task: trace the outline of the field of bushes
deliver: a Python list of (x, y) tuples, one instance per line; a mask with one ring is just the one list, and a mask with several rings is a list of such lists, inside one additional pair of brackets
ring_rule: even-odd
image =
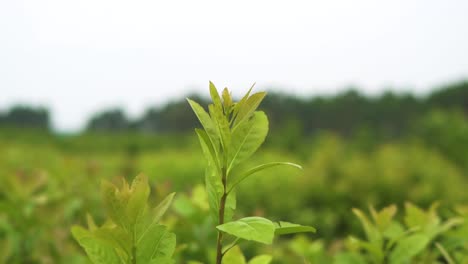
[[(296, 222), (316, 227), (317, 232), (313, 234), (292, 235), (277, 239), (272, 246), (240, 244), (246, 259), (263, 253), (272, 255), (274, 263), (468, 263), (468, 132), (468, 120), (463, 111), (434, 109), (422, 115), (410, 125), (412, 131), (404, 136), (385, 138), (375, 136), (374, 130), (362, 129), (351, 135), (344, 135), (330, 129), (307, 135), (294, 133), (295, 123), (274, 130), (256, 156), (248, 164), (280, 160), (290, 161), (302, 165), (302, 171), (286, 167), (266, 170), (256, 177), (247, 179), (237, 193), (237, 216), (267, 216), (272, 220), (292, 219)], [(95, 217), (96, 222), (103, 223), (106, 215), (101, 197), (100, 184), (103, 179), (116, 182), (120, 176), (130, 181), (140, 173), (148, 176), (151, 189), (150, 203), (154, 204), (170, 193), (176, 192), (175, 200), (163, 221), (177, 236), (176, 263), (214, 263), (216, 236), (203, 183), (205, 164), (195, 133), (188, 132), (154, 134), (126, 131), (111, 134), (93, 131), (77, 135), (59, 135), (31, 129), (4, 128), (0, 129), (0, 263), (90, 263), (82, 249), (73, 238), (70, 231), (73, 224), (85, 225), (87, 213)]]

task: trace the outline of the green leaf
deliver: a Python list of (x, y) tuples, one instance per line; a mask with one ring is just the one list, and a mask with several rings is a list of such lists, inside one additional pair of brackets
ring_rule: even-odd
[(214, 121), (216, 127), (221, 138), (221, 142), (224, 150), (226, 153), (229, 145), (230, 145), (231, 137), (231, 133), (228, 120), (227, 119), (225, 115), (223, 114), (222, 109), (220, 109), (212, 105), (209, 106), (209, 111), (211, 116)]
[(273, 167), (286, 165), (284, 166), (290, 166), (302, 170), (302, 168), (300, 165), (288, 162), (272, 162), (270, 163), (262, 164), (250, 169), (247, 171), (237, 175), (233, 177), (229, 183), (229, 185), (228, 192), (229, 192), (234, 188), (241, 182), (250, 176), (265, 169), (271, 168)]
[[(209, 142), (211, 142), (212, 148), (215, 154), (216, 154), (215, 157), (219, 157), (218, 152), (219, 148), (220, 138), (218, 132), (218, 130), (215, 125), (213, 121), (209, 115), (205, 110), (204, 108), (194, 101), (187, 99), (187, 100), (192, 108), (203, 127), (209, 139)], [(206, 143), (209, 145), (211, 144)]]
[(229, 193), (226, 199), (225, 209), (224, 220), (226, 222), (231, 221), (232, 218), (237, 205), (236, 197), (236, 193), (234, 191)]
[(258, 92), (249, 97), (240, 107), (233, 126), (234, 129), (244, 121), (249, 119), (250, 117), (256, 110), (266, 95), (266, 92)]
[(377, 229), (370, 221), (363, 212), (358, 209), (354, 208), (352, 210), (353, 212), (359, 219), (360, 220), (365, 232), (368, 239), (371, 243), (376, 243), (380, 246), (382, 239), (381, 235)]
[(396, 245), (394, 249), (390, 254), (389, 258), (390, 260), (390, 264), (395, 264), (406, 263), (412, 259), (412, 258), (420, 253), (429, 245), (430, 239), (427, 235), (420, 233), (414, 234), (404, 238), (399, 241)]
[(174, 252), (176, 243), (176, 239), (175, 234), (169, 232), (165, 226), (161, 225), (153, 225), (142, 237), (136, 245), (137, 264), (156, 263), (171, 263), (171, 257)]
[(205, 170), (205, 183), (207, 196), (211, 215), (214, 221), (217, 223), (219, 222), (219, 216), (218, 211), (221, 198), (224, 192), (224, 187), (220, 175), (220, 170), (217, 158), (211, 145), (208, 144), (208, 137), (205, 131), (197, 129), (196, 128), (196, 132), (199, 138), (200, 143), (202, 147), (203, 152), (208, 164)]
[(209, 138), (206, 132), (200, 129), (195, 129), (196, 132), (198, 136), (200, 144), (202, 148), (203, 153), (206, 159), (208, 164), (209, 165), (206, 166), (215, 168), (215, 172), (220, 170), (219, 161), (216, 151), (214, 150)]
[(238, 246), (236, 246), (232, 248), (224, 255), (222, 262), (222, 264), (245, 264), (246, 262), (245, 258), (240, 249)]
[(147, 217), (138, 223), (136, 238), (137, 243), (141, 240), (144, 235), (153, 228), (153, 226), (157, 225), (162, 217), (166, 212), (171, 204), (176, 193), (172, 193), (167, 196), (166, 196), (162, 202), (151, 211)]
[(150, 188), (148, 182), (148, 178), (143, 175), (138, 175), (132, 182), (128, 195), (128, 201), (125, 212), (126, 213), (130, 228), (134, 228), (136, 224), (138, 218), (142, 217), (143, 214), (146, 208), (147, 200), (149, 196), (150, 192)]
[(233, 103), (231, 94), (230, 93), (227, 88), (224, 88), (222, 93), (223, 103), (225, 109), (230, 109)]
[(212, 216), (215, 223), (219, 223), (219, 216), (218, 212), (220, 207), (220, 202), (221, 198), (224, 193), (224, 189), (221, 178), (217, 172), (213, 168), (208, 166), (205, 171), (205, 182), (206, 190), (210, 207), (210, 211)]
[(266, 244), (270, 244), (272, 243), (275, 231), (275, 227), (273, 223), (269, 220), (264, 218), (258, 217), (247, 217), (241, 219), (223, 224), (217, 226), (217, 229), (224, 232), (242, 239), (250, 240)]
[(370, 211), (373, 218), (379, 230), (379, 231), (383, 232), (391, 225), (393, 218), (395, 215), (397, 211), (397, 207), (395, 205), (391, 205), (382, 209), (378, 212), (371, 206), (370, 207)]
[(77, 226), (72, 226), (72, 234), (79, 244), (83, 247), (91, 261), (95, 264), (113, 264), (124, 263), (126, 262), (119, 257), (111, 243), (106, 242), (105, 240), (99, 239), (95, 237), (88, 231), (81, 227)]
[(239, 102), (234, 105), (233, 110), (233, 118), (236, 118), (238, 114), (240, 109), (242, 109), (244, 105), (249, 97), (252, 90), (255, 85), (255, 82), (248, 91)]
[(221, 113), (223, 113), (223, 108), (222, 104), (221, 99), (217, 90), (214, 84), (210, 81), (209, 84), (210, 94), (214, 104), (217, 109), (220, 110)]
[(272, 260), (272, 256), (268, 255), (260, 255), (251, 259), (248, 263), (249, 264), (269, 264)]
[(102, 194), (103, 194), (104, 203), (108, 213), (112, 221), (121, 226), (126, 230), (130, 232), (129, 222), (125, 213), (126, 207), (126, 201), (122, 197), (118, 195), (118, 190), (116, 186), (109, 182), (103, 181), (101, 185)]
[(441, 253), (444, 258), (448, 264), (455, 264), (455, 261), (453, 259), (444, 247), (439, 243), (435, 243), (437, 248)]
[(170, 206), (172, 202), (175, 195), (175, 192), (174, 192), (165, 197), (163, 201), (158, 204), (153, 210), (151, 215), (154, 223), (158, 223), (163, 215), (164, 215)]
[(315, 233), (316, 231), (317, 230), (313, 227), (309, 226), (304, 226), (297, 224), (286, 222), (281, 221), (277, 223), (275, 223), (275, 235), (281, 235), (299, 233), (310, 232)]
[(227, 171), (228, 175), (234, 166), (247, 159), (259, 148), (264, 141), (266, 136), (268, 132), (268, 120), (264, 112), (257, 111), (252, 118), (238, 126), (237, 129), (233, 130), (231, 144), (228, 161), (228, 169)]
[(103, 226), (99, 227), (96, 225), (90, 216), (87, 217), (89, 230), (76, 226), (72, 228), (72, 234), (78, 242), (85, 250), (93, 263), (134, 263), (143, 264), (154, 263), (165, 264), (173, 263), (171, 257), (175, 249), (175, 235), (169, 232), (166, 227), (157, 224), (162, 216), (167, 210), (175, 194), (173, 193), (169, 195), (153, 210), (148, 210), (147, 200), (149, 196), (150, 188), (146, 176), (140, 175), (135, 178), (130, 187), (124, 179), (120, 189), (110, 183), (106, 182), (102, 183), (102, 189), (106, 206), (109, 212), (110, 218)]

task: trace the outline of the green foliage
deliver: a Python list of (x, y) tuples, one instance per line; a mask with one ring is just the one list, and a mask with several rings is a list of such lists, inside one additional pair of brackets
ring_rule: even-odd
[(217, 229), (241, 239), (250, 240), (266, 244), (272, 244), (275, 231), (275, 227), (273, 223), (269, 220), (264, 218), (258, 217), (247, 217), (238, 220), (222, 224), (217, 226)]
[[(467, 121), (464, 108), (445, 111), (453, 106), (446, 97), (437, 99), (440, 109), (425, 106), (409, 98), (388, 94), (374, 100), (370, 116), (366, 99), (348, 92), (333, 99), (304, 100), (271, 94), (263, 100), (260, 107), (268, 116), (269, 136), (255, 153), (235, 164), (228, 172), (224, 224), (234, 223), (249, 216), (266, 217), (276, 220), (291, 219), (303, 223), (312, 223), (320, 230), (319, 239), (304, 235), (275, 237), (273, 244), (253, 243), (223, 232), (222, 249), (224, 262), (237, 261), (241, 263), (268, 260), (272, 263), (372, 263), (382, 250), (384, 263), (405, 261), (409, 263), (468, 263), (468, 224), (466, 204), (468, 200), (467, 183)], [(0, 263), (45, 263), (89, 264), (86, 252), (68, 230), (89, 212), (99, 225), (89, 218), (89, 227), (77, 231), (96, 260), (107, 258), (106, 262), (128, 257), (115, 249), (131, 247), (119, 240), (137, 219), (126, 216), (115, 222), (105, 217), (114, 217), (112, 212), (102, 209), (114, 205), (105, 201), (95, 187), (103, 180), (111, 181), (117, 174), (129, 179), (141, 171), (148, 172), (152, 184), (149, 204), (166, 199), (160, 206), (161, 210), (147, 209), (160, 227), (148, 232), (148, 238), (143, 246), (154, 247), (155, 239), (170, 230), (177, 234), (177, 245), (172, 256), (175, 263), (214, 264), (217, 248), (213, 245), (216, 241), (219, 211), (225, 187), (219, 173), (234, 157), (233, 152), (225, 154), (224, 148), (234, 145), (233, 132), (235, 120), (228, 123), (230, 135), (226, 129), (226, 123), (215, 109), (229, 109), (231, 119), (240, 112), (228, 90), (224, 89), (212, 107), (205, 108), (207, 101), (199, 98), (195, 100), (208, 115), (218, 142), (215, 150), (206, 130), (196, 130), (206, 145), (212, 165), (208, 167), (200, 155), (194, 155), (199, 147), (198, 138), (187, 134), (160, 134), (165, 132), (186, 131), (197, 125), (196, 115), (191, 115), (191, 106), (184, 101), (146, 113), (138, 129), (161, 132), (156, 134), (133, 132), (58, 135), (39, 130), (0, 128)], [(395, 207), (362, 213), (372, 227), (364, 229), (349, 208), (365, 208), (370, 203), (378, 208), (391, 203), (402, 205), (407, 200), (421, 207), (410, 206), (397, 212)], [(410, 122), (414, 134), (382, 141), (382, 134), (392, 136), (405, 131), (404, 124), (415, 117), (408, 107), (419, 108), (423, 118), (417, 122)], [(128, 208), (111, 207), (125, 212), (116, 216), (139, 214), (138, 202), (150, 189), (139, 186), (139, 193)], [(309, 228), (273, 221), (276, 236), (291, 229), (314, 230)], [(207, 193), (199, 178), (210, 167), (211, 193)], [(151, 210), (162, 212), (171, 200), (170, 189), (179, 193), (162, 219)], [(285, 160), (301, 163), (303, 172), (292, 164), (288, 165), (273, 160)], [(362, 125), (364, 119), (368, 126), (353, 136), (349, 132)], [(429, 207), (434, 200), (441, 201), (441, 207)], [(339, 135), (328, 132), (314, 133), (322, 129), (336, 131)], [(113, 185), (101, 186), (112, 194)], [(246, 105), (251, 93), (240, 101)], [(464, 96), (457, 96), (461, 104)], [(238, 132), (242, 126), (236, 122)]]
[(140, 175), (135, 178), (130, 186), (123, 179), (120, 188), (108, 182), (103, 182), (101, 189), (109, 218), (107, 222), (98, 228), (90, 216), (88, 216), (88, 229), (78, 226), (72, 228), (73, 235), (78, 242), (82, 246), (93, 263), (99, 264), (122, 263), (134, 264), (161, 263), (173, 263), (172, 256), (175, 249), (176, 239), (175, 234), (168, 231), (167, 227), (159, 223), (160, 219), (164, 215), (173, 199), (174, 193), (167, 196), (158, 206), (151, 208), (146, 204), (150, 191), (147, 176)]
[(369, 263), (387, 263), (391, 264), (408, 263), (418, 257), (425, 259), (423, 255), (434, 240), (441, 234), (462, 223), (463, 219), (455, 217), (442, 222), (436, 211), (437, 204), (433, 204), (427, 211), (421, 209), (410, 203), (406, 203), (405, 208), (404, 225), (394, 219), (397, 209), (394, 204), (379, 211), (377, 211), (370, 206), (371, 220), (361, 211), (357, 209), (353, 209), (353, 211), (360, 221), (365, 232), (367, 240), (362, 240), (350, 235), (348, 242), (348, 247), (353, 250), (362, 250), (366, 252), (366, 258)]
[[(277, 162), (258, 165), (250, 169), (242, 169), (241, 165), (255, 153), (265, 140), (268, 130), (268, 119), (265, 113), (257, 109), (267, 93), (261, 92), (250, 95), (252, 87), (239, 102), (234, 103), (228, 90), (224, 89), (222, 99), (213, 83), (210, 82), (210, 93), (213, 103), (208, 106), (208, 112), (197, 103), (189, 99), (189, 103), (200, 122), (204, 130), (196, 130), (207, 164), (205, 175), (205, 181), (208, 198), (213, 218), (218, 223), (217, 264), (221, 263), (224, 256), (232, 247), (223, 252), (222, 247), (223, 233), (229, 234), (237, 238), (234, 244), (240, 239), (250, 240), (267, 244), (272, 243), (276, 228), (270, 220), (259, 217), (248, 217), (229, 222), (236, 207), (236, 199), (235, 195), (236, 187), (247, 177), (270, 167), (284, 165), (301, 168), (299, 165), (287, 162)], [(277, 234), (304, 232), (314, 232), (315, 229), (287, 223), (288, 227), (279, 227)]]

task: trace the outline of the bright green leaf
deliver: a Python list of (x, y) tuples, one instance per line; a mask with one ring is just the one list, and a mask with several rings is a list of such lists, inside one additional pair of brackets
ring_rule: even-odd
[(218, 230), (225, 232), (229, 234), (246, 240), (250, 240), (267, 244), (271, 244), (273, 240), (275, 229), (274, 223), (267, 219), (259, 217), (248, 217), (216, 226)]
[(266, 95), (266, 92), (258, 92), (249, 97), (241, 106), (237, 115), (234, 123), (233, 128), (236, 129), (236, 127), (246, 120), (248, 120), (251, 116), (256, 110)]
[(232, 248), (224, 255), (222, 262), (222, 264), (246, 264), (246, 262), (245, 258), (243, 254), (238, 246), (236, 246)]
[(218, 109), (218, 108), (212, 105), (209, 106), (209, 111), (215, 125), (221, 138), (221, 141), (224, 151), (227, 152), (227, 149), (230, 144), (231, 138), (231, 133), (228, 120), (227, 119), (225, 115), (223, 114), (222, 109)]
[(431, 239), (426, 235), (419, 233), (418, 234), (414, 234), (404, 238), (398, 241), (394, 249), (391, 253), (389, 257), (390, 261), (390, 264), (398, 264), (405, 263), (409, 262), (412, 258), (422, 252), (428, 245)]
[(269, 264), (272, 260), (272, 256), (268, 255), (260, 255), (251, 259), (248, 263), (249, 264)]
[(218, 157), (218, 154), (220, 139), (218, 132), (218, 130), (215, 125), (213, 121), (209, 115), (205, 110), (204, 108), (194, 101), (187, 99), (194, 112), (205, 130), (211, 144), (216, 157)]
[(230, 93), (227, 88), (224, 88), (222, 93), (223, 103), (225, 109), (229, 109), (232, 105), (233, 104), (232, 97)]
[(223, 108), (222, 104), (221, 99), (217, 90), (214, 84), (210, 81), (209, 84), (211, 98), (212, 98), (214, 105), (217, 109), (218, 111), (219, 109), (222, 115), (223, 112)]
[(281, 235), (299, 233), (310, 232), (315, 233), (316, 231), (317, 230), (313, 227), (309, 226), (304, 226), (297, 224), (286, 222), (281, 221), (277, 223), (275, 223), (275, 235)]
[(236, 165), (249, 158), (260, 146), (263, 143), (268, 132), (268, 120), (264, 112), (257, 111), (252, 118), (238, 126), (232, 133), (232, 137), (231, 144), (228, 161), (228, 175), (232, 168)]

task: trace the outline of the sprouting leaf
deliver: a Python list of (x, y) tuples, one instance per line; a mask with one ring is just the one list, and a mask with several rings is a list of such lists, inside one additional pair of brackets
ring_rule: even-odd
[(406, 263), (410, 260), (415, 256), (422, 252), (428, 245), (430, 241), (430, 239), (427, 235), (420, 233), (414, 234), (404, 238), (399, 241), (396, 245), (394, 250), (390, 254), (389, 258), (391, 264), (395, 264)]
[(227, 119), (225, 115), (223, 114), (222, 109), (220, 109), (212, 105), (209, 106), (209, 111), (215, 125), (221, 138), (221, 143), (225, 152), (226, 152), (231, 140), (231, 133), (228, 120)]
[(248, 217), (216, 226), (218, 230), (225, 232), (229, 234), (246, 240), (250, 240), (266, 244), (270, 244), (272, 243), (275, 231), (275, 227), (273, 223), (269, 220), (261, 217)]
[(231, 94), (230, 93), (227, 88), (224, 88), (222, 93), (223, 103), (225, 109), (230, 109), (233, 103)]
[(355, 215), (359, 218), (363, 227), (367, 237), (371, 243), (377, 243), (380, 245), (381, 241), (382, 243), (382, 238), (379, 232), (376, 227), (372, 224), (365, 214), (361, 211), (359, 209), (353, 208), (352, 210)]
[(211, 98), (212, 98), (214, 105), (218, 111), (219, 110), (223, 115), (223, 106), (221, 100), (221, 99), (217, 90), (214, 84), (210, 81), (209, 84)]
[(130, 227), (134, 227), (136, 223), (138, 218), (142, 216), (146, 208), (147, 200), (149, 196), (150, 190), (147, 177), (143, 175), (137, 175), (133, 181), (131, 186), (125, 213), (126, 213), (129, 224)]
[(224, 256), (222, 262), (222, 264), (246, 264), (246, 262), (245, 258), (240, 249), (239, 246), (235, 246), (229, 250)]
[(269, 264), (272, 260), (272, 256), (268, 255), (260, 255), (251, 259), (248, 263), (249, 264)]
[(255, 82), (248, 91), (239, 102), (234, 105), (233, 110), (233, 118), (236, 118), (238, 114), (240, 109), (242, 109), (244, 105), (249, 97), (252, 90), (255, 85)]
[(219, 136), (218, 131), (213, 121), (209, 115), (205, 110), (204, 108), (194, 101), (187, 99), (187, 100), (192, 108), (203, 127), (209, 139), (207, 143), (209, 146), (208, 142), (211, 142), (212, 148), (214, 152), (216, 157), (218, 157), (218, 153), (220, 141), (220, 137)]
[(293, 163), (287, 162), (273, 162), (269, 163), (263, 164), (250, 169), (245, 172), (238, 174), (231, 178), (231, 181), (227, 184), (229, 184), (228, 191), (229, 192), (234, 188), (240, 183), (248, 177), (254, 174), (263, 170), (277, 166), (290, 166), (298, 169), (302, 169), (303, 168), (299, 165)]
[(257, 111), (252, 118), (238, 126), (237, 129), (233, 130), (230, 151), (228, 154), (228, 170), (227, 168), (228, 175), (234, 166), (247, 159), (257, 150), (264, 141), (266, 136), (268, 132), (268, 120), (264, 112)]
[(370, 207), (370, 211), (376, 225), (379, 230), (379, 231), (383, 232), (391, 225), (393, 218), (395, 215), (397, 211), (397, 209), (396, 205), (391, 205), (382, 209), (378, 212), (371, 206)]
[(235, 130), (238, 125), (242, 124), (244, 121), (249, 119), (250, 117), (256, 110), (266, 95), (266, 92), (258, 92), (249, 97), (245, 102), (239, 109), (239, 111), (234, 122), (233, 129)]
[(316, 231), (317, 230), (313, 227), (309, 226), (304, 226), (297, 224), (286, 222), (281, 221), (276, 223), (275, 224), (275, 235), (281, 235), (299, 233), (310, 232), (315, 233)]
[(219, 160), (217, 154), (212, 145), (211, 143), (210, 145), (210, 140), (206, 132), (202, 130), (198, 129), (195, 130), (198, 136), (200, 144), (202, 148), (203, 153), (207, 161), (208, 165), (206, 166), (215, 168), (215, 170), (219, 170), (220, 166), (219, 165)]

